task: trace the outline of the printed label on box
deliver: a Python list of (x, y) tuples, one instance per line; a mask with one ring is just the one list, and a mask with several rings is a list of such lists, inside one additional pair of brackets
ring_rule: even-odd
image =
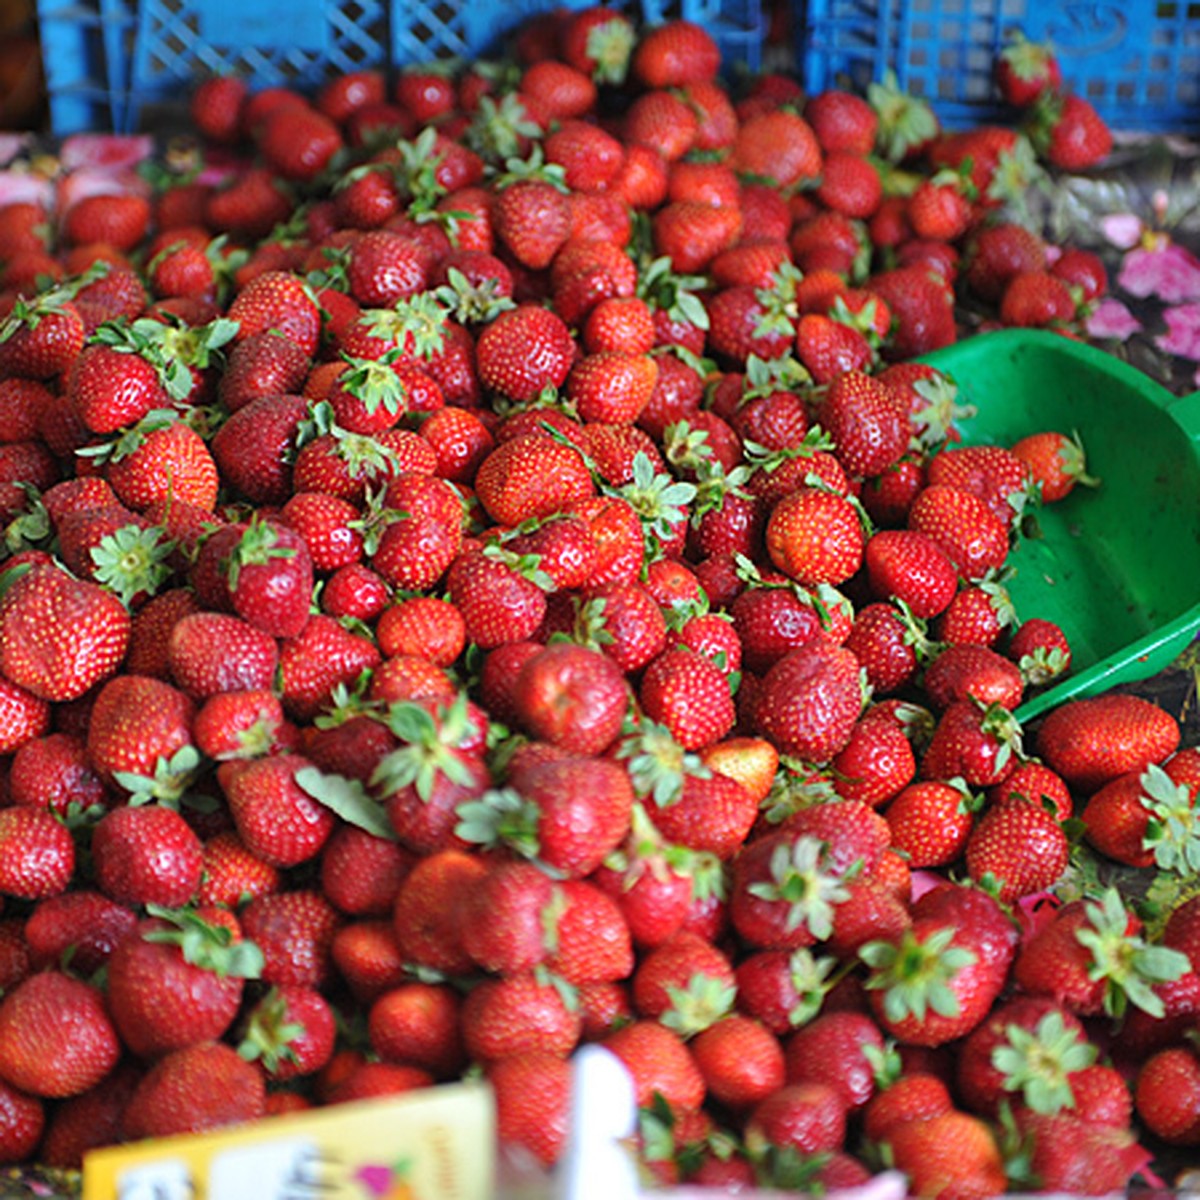
[(94, 1151), (85, 1158), (81, 1200), (490, 1200), (495, 1170), (495, 1121), (491, 1088), (481, 1083), (443, 1085), (396, 1097), (355, 1103), (273, 1118), (211, 1134), (146, 1141)]

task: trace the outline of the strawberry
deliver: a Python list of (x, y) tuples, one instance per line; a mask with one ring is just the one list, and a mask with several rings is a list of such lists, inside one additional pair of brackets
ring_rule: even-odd
[(1179, 742), (1179, 727), (1170, 715), (1143, 698), (1125, 695), (1111, 695), (1089, 699), (1073, 701), (1053, 711), (1038, 730), (1037, 751), (1049, 767), (1082, 792), (1092, 792), (1118, 776), (1161, 761), (1175, 750)]
[(261, 949), (263, 960), (261, 977), (265, 982), (282, 986), (292, 985), (319, 988), (327, 987), (332, 977), (331, 946), (341, 921), (340, 916), (323, 895), (315, 890), (297, 890), (266, 894), (253, 899), (240, 916), (245, 938)]
[(966, 855), (968, 874), (977, 883), (997, 881), (998, 897), (1008, 904), (1026, 895), (1050, 889), (1060, 879), (1067, 867), (1070, 849), (1067, 837), (1055, 817), (1033, 801), (1013, 797), (989, 809), (978, 822), (968, 841)]
[(724, 673), (700, 653), (685, 647), (665, 651), (647, 666), (639, 691), (639, 699), (647, 716), (666, 725), (674, 737), (685, 749), (695, 750), (714, 743), (730, 731), (735, 717), (733, 701)]
[(150, 911), (159, 914), (139, 923), (138, 930), (115, 949), (108, 961), (108, 997), (114, 1023), (126, 1046), (142, 1057), (154, 1057), (220, 1036), (233, 1024), (239, 1010), (245, 978), (257, 978), (263, 958), (254, 945), (241, 940), (234, 919), (218, 910), (168, 910), (155, 907)]
[(489, 979), (472, 990), (463, 1005), (461, 1030), (465, 1049), (470, 1059), (485, 1063), (516, 1054), (539, 1051), (565, 1056), (574, 1049), (580, 1034), (580, 1014), (569, 1009), (558, 991), (549, 983), (540, 983), (533, 975), (521, 974), (499, 979)]
[(945, 865), (958, 861), (967, 845), (974, 822), (974, 813), (979, 805), (978, 799), (965, 789), (948, 782), (923, 781), (908, 785), (893, 799), (884, 814), (891, 831), (892, 845), (907, 856), (910, 866), (915, 869)]
[(106, 814), (96, 826), (92, 841), (92, 852), (96, 881), (101, 890), (112, 899), (132, 907), (149, 904), (174, 907), (188, 903), (199, 885), (202, 867), (202, 847), (199, 839), (177, 812), (164, 806), (145, 805), (116, 808)]
[(583, 456), (573, 447), (541, 433), (530, 433), (503, 443), (484, 458), (476, 474), (474, 486), (482, 504), (492, 518), (504, 525), (516, 526), (531, 518), (544, 518), (573, 507), (593, 494), (594, 487)]
[(944, 709), (954, 702), (972, 699), (986, 706), (994, 703), (1011, 710), (1019, 705), (1025, 689), (1021, 672), (1006, 658), (985, 646), (969, 643), (945, 646), (925, 668), (923, 683), (927, 697), (935, 709)]
[(956, 1109), (927, 1117), (896, 1122), (887, 1129), (885, 1139), (896, 1167), (908, 1176), (908, 1186), (915, 1195), (937, 1197), (964, 1191), (969, 1195), (990, 1196), (1003, 1194), (1006, 1184), (1006, 1174), (1000, 1149), (992, 1131), (984, 1121)]
[(305, 987), (271, 988), (251, 1010), (242, 1026), (238, 1053), (248, 1061), (260, 1063), (272, 1080), (285, 1080), (312, 1074), (326, 1065), (333, 1053), (336, 1033), (333, 1010), (319, 992)]
[(497, 1131), (502, 1143), (532, 1155), (535, 1160), (547, 1167), (554, 1166), (564, 1151), (568, 1134), (571, 1075), (569, 1064), (561, 1057), (545, 1051), (531, 1050), (523, 1053), (507, 1055), (488, 1065), (487, 1078), (495, 1094)]
[(704, 203), (679, 201), (664, 205), (655, 212), (652, 218), (653, 243), (657, 254), (668, 259), (671, 269), (681, 274), (690, 274), (704, 269), (722, 251), (734, 245), (741, 231), (742, 221), (740, 210), (716, 208)]
[(900, 727), (893, 722), (870, 716), (870, 709), (856, 724), (847, 743), (830, 763), (838, 779), (837, 790), (841, 798), (861, 801), (873, 807), (879, 807), (895, 797), (910, 783), (916, 773), (916, 762), (910, 742)]
[(981, 299), (991, 303), (999, 301), (1010, 281), (1018, 274), (1043, 270), (1046, 264), (1046, 248), (1040, 237), (1023, 226), (1008, 221), (984, 227), (974, 233), (968, 245), (964, 278), (969, 289)]
[(940, 546), (930, 537), (915, 530), (880, 530), (867, 541), (864, 558), (871, 589), (880, 599), (902, 599), (916, 617), (925, 618), (936, 616), (948, 606), (954, 595), (957, 581), (954, 566)]
[(379, 652), (370, 640), (347, 629), (331, 617), (317, 614), (310, 617), (297, 637), (285, 640), (280, 647), (279, 679), (281, 700), (288, 715), (297, 720), (311, 720), (329, 705), (335, 688), (339, 683), (349, 687), (364, 671), (380, 665)]
[(233, 614), (203, 612), (186, 615), (174, 625), (169, 635), (168, 658), (172, 678), (182, 689), (195, 698), (205, 698), (226, 692), (271, 688), (278, 663), (278, 653), (275, 640), (266, 633)]
[(83, 740), (71, 734), (54, 732), (26, 742), (13, 754), (8, 785), (12, 804), (48, 809), (65, 817), (73, 803), (82, 811), (104, 803), (108, 793), (88, 762)]
[(81, 1094), (98, 1083), (114, 1067), (120, 1055), (120, 1044), (98, 989), (57, 971), (44, 971), (30, 977), (8, 992), (0, 1009), (0, 1069), (6, 1082), (34, 1096), (59, 1098)]
[(1045, 93), (1055, 94), (1060, 90), (1062, 82), (1061, 68), (1055, 55), (1048, 45), (1030, 42), (1018, 31), (1008, 42), (997, 57), (995, 65), (996, 84), (1005, 103), (1018, 107), (1027, 107)]
[(763, 177), (785, 188), (819, 176), (821, 172), (821, 151), (812, 129), (804, 119), (793, 112), (778, 109), (752, 116), (741, 125), (733, 148), (733, 166), (740, 172)]
[(1025, 463), (1035, 484), (1040, 487), (1041, 500), (1045, 503), (1053, 503), (1066, 497), (1076, 484), (1087, 486), (1097, 486), (1099, 481), (1087, 473), (1085, 452), (1077, 436), (1069, 436), (1053, 431), (1046, 431), (1026, 436), (1012, 445), (1011, 452)]
[(704, 1079), (693, 1055), (682, 1039), (670, 1029), (656, 1021), (636, 1020), (614, 1032), (600, 1043), (623, 1063), (633, 1077), (635, 1100), (639, 1107), (649, 1105), (658, 1094), (672, 1109), (689, 1110), (698, 1108), (704, 1097), (705, 1089)]
[(1163, 1002), (1149, 985), (1177, 980), (1188, 968), (1186, 955), (1166, 947), (1148, 945), (1139, 934), (1140, 922), (1126, 908), (1116, 889), (1108, 888), (1100, 899), (1073, 901), (1060, 907), (1049, 922), (1024, 942), (1013, 965), (1014, 980), (1025, 990), (1036, 995), (1048, 995), (1080, 1016), (1123, 1013), (1130, 1004), (1156, 1016), (1163, 1014)]
[(225, 831), (210, 838), (203, 846), (203, 873), (196, 897), (199, 904), (211, 906), (221, 905), (231, 908), (244, 901), (279, 889), (279, 872), (251, 853), (234, 831)]
[(839, 1150), (845, 1141), (847, 1112), (843, 1099), (834, 1089), (821, 1082), (789, 1083), (761, 1101), (749, 1114), (744, 1135), (747, 1147), (751, 1154), (762, 1155), (770, 1148), (806, 1155), (824, 1154)]
[(570, 234), (570, 210), (560, 167), (539, 168), (536, 155), (531, 161), (535, 164), (528, 178), (518, 178), (501, 188), (495, 202), (493, 217), (496, 234), (520, 265), (539, 271), (548, 265)]
[(554, 947), (547, 963), (549, 970), (570, 984), (579, 987), (601, 985), (627, 979), (633, 968), (633, 952), (630, 931), (619, 904), (604, 891), (590, 882), (567, 880), (561, 885), (566, 904), (556, 923), (558, 945)]
[(845, 151), (862, 155), (870, 154), (874, 148), (879, 122), (877, 115), (866, 100), (852, 92), (839, 89), (830, 89), (807, 98), (803, 113), (824, 152)]
[(232, 609), (252, 626), (275, 637), (286, 638), (298, 635), (308, 620), (312, 586), (312, 563), (306, 543), (297, 533), (281, 524), (264, 520), (254, 520), (247, 524), (226, 526), (212, 537), (196, 562), (200, 571), (206, 555), (216, 559), (217, 570), (222, 573)]
[(1180, 1046), (1159, 1051), (1141, 1065), (1135, 1082), (1134, 1101), (1140, 1121), (1156, 1136), (1174, 1145), (1186, 1146), (1200, 1144), (1200, 1106), (1200, 1061), (1192, 1049)]
[(691, 932), (681, 931), (646, 954), (638, 965), (632, 980), (632, 1000), (639, 1017), (656, 1019), (683, 1037), (690, 1037), (725, 1017), (731, 1009), (736, 988), (732, 964), (727, 957), (701, 937)]
[(588, 876), (629, 832), (633, 799), (632, 785), (624, 771), (609, 760), (565, 756), (533, 764), (510, 777), (510, 789), (486, 794), (480, 800), (460, 806), (458, 834), (466, 840), (485, 844), (506, 843), (530, 857), (536, 856), (550, 867), (576, 877)]
[(1021, 754), (1021, 729), (1010, 711), (995, 703), (985, 706), (969, 699), (950, 703), (939, 719), (932, 739), (921, 762), (922, 778), (946, 780), (961, 776), (971, 787), (987, 787), (1001, 783), (1016, 767)]
[(768, 552), (773, 563), (788, 576), (804, 586), (840, 583), (850, 578), (860, 567), (866, 539), (858, 514), (847, 498), (819, 488), (804, 486), (790, 493), (777, 502), (768, 520), (765, 534)]
[(1056, 623), (1040, 618), (1029, 618), (1014, 632), (1005, 649), (1006, 656), (1017, 665), (1028, 686), (1041, 686), (1067, 673), (1071, 664), (1071, 650), (1064, 631)]
[(859, 660), (849, 650), (835, 646), (823, 639), (817, 639), (785, 655), (765, 676), (755, 707), (754, 720), (757, 729), (781, 751), (817, 763), (827, 762), (848, 743), (862, 706)]
[(122, 1116), (122, 1132), (126, 1138), (164, 1137), (180, 1133), (200, 1133), (260, 1118), (265, 1111), (265, 1085), (262, 1071), (242, 1059), (232, 1047), (216, 1042), (202, 1042), (166, 1055), (150, 1068), (135, 1089)]
[(234, 340), (236, 344), (256, 335), (273, 330), (291, 340), (300, 350), (311, 356), (316, 348), (320, 332), (320, 312), (304, 282), (295, 275), (281, 271), (268, 271), (258, 276), (240, 290), (227, 311), (228, 318), (238, 322), (239, 328)]
[(526, 304), (501, 315), (483, 331), (476, 347), (479, 377), (484, 386), (517, 401), (530, 401), (546, 386), (562, 386), (570, 369), (574, 348), (565, 323), (550, 311)]
[(70, 206), (61, 218), (61, 236), (68, 242), (75, 245), (103, 243), (118, 251), (128, 252), (138, 246), (146, 234), (151, 215), (150, 203), (144, 196), (134, 193), (119, 194), (100, 194), (84, 197)]
[(454, 990), (444, 985), (407, 982), (386, 991), (375, 999), (368, 1015), (368, 1032), (373, 1049), (386, 1061), (411, 1063), (429, 1071), (439, 1078), (447, 1077), (463, 1066), (463, 1053), (459, 1029), (461, 1001)]
[(973, 494), (985, 502), (990, 510), (1009, 525), (1023, 512), (1031, 497), (1031, 482), (1025, 465), (1008, 450), (994, 446), (944, 448), (930, 460), (927, 466), (927, 480), (930, 485), (955, 487)]
[(249, 850), (269, 865), (282, 867), (293, 866), (316, 856), (332, 832), (335, 821), (333, 813), (315, 800), (296, 779), (313, 765), (300, 755), (282, 754), (268, 758), (226, 761), (218, 770), (218, 779), (225, 794), (239, 834)]
[(686, 20), (672, 20), (645, 33), (637, 44), (631, 66), (635, 79), (648, 88), (667, 88), (711, 81), (716, 77), (720, 56), (719, 47), (709, 32), (694, 22)]
[(940, 546), (962, 576), (969, 580), (979, 580), (990, 570), (1000, 570), (1008, 552), (1008, 536), (1006, 524), (977, 496), (958, 487), (933, 485), (926, 487), (916, 498), (909, 513), (908, 527), (928, 536)]
[(934, 630), (938, 639), (946, 644), (975, 644), (994, 648), (999, 645), (1006, 629), (1013, 627), (1016, 621), (1016, 613), (1009, 593), (1002, 583), (996, 581), (1002, 574), (990, 578), (986, 575), (980, 585), (961, 587), (948, 606), (935, 622)]
[(1079, 171), (1098, 164), (1108, 156), (1112, 146), (1111, 131), (1090, 102), (1078, 95), (1069, 94), (1060, 98), (1053, 98), (1046, 103), (1043, 111), (1034, 115), (1039, 124), (1036, 143), (1053, 166), (1068, 171)]
[(746, 1110), (758, 1104), (784, 1085), (784, 1058), (778, 1041), (773, 1034), (756, 1021), (739, 1014), (731, 1014), (710, 1025), (691, 1041), (691, 1050), (704, 1080), (707, 1093), (720, 1103), (734, 1110)]
[(534, 736), (576, 754), (598, 754), (608, 747), (620, 732), (627, 704), (627, 696), (621, 673), (612, 660), (599, 652), (582, 646), (564, 643), (548, 646), (525, 663), (517, 677), (515, 697), (519, 724)]
[(1004, 289), (1000, 304), (1000, 319), (1006, 325), (1024, 327), (1044, 327), (1059, 328), (1075, 319), (1077, 306), (1068, 286), (1062, 279), (1043, 270), (1015, 273)]
[(49, 701), (73, 700), (113, 673), (123, 659), (129, 642), (130, 618), (123, 606), (105, 589), (93, 583), (74, 579), (64, 571), (48, 565), (29, 568), (11, 567), (0, 582), (5, 589), (0, 604), (0, 668), (9, 681)]
[(884, 352), (884, 357), (894, 362), (931, 351), (954, 342), (957, 337), (951, 294), (942, 280), (922, 266), (898, 267), (870, 278), (869, 287), (887, 306), (895, 318), (891, 340)]
[(308, 403), (302, 396), (272, 393), (254, 399), (234, 413), (219, 429), (210, 443), (210, 448), (219, 468), (222, 480), (235, 492), (256, 504), (284, 504), (291, 494), (293, 444), (300, 423), (307, 413)]

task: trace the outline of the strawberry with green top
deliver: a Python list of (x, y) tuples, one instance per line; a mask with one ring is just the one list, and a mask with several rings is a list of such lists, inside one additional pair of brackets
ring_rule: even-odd
[(313, 1074), (325, 1066), (333, 1055), (336, 1037), (336, 1026), (334, 1012), (324, 997), (316, 989), (300, 986), (276, 987), (267, 992), (250, 1011), (242, 1026), (238, 1052), (246, 1061), (260, 1063), (271, 1080), (282, 1081)]

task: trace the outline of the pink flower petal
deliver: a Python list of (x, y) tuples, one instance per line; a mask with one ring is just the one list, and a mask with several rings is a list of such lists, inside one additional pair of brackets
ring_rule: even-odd
[(1139, 298), (1155, 296), (1168, 303), (1200, 299), (1200, 261), (1183, 247), (1173, 243), (1167, 243), (1159, 247), (1134, 249), (1125, 256), (1117, 282), (1120, 288)]
[(62, 144), (59, 154), (60, 161), (65, 169), (72, 170), (82, 167), (120, 169), (133, 167), (153, 154), (154, 144), (153, 137), (149, 135), (128, 136), (104, 134), (78, 134), (68, 137)]
[(1107, 215), (1100, 220), (1101, 231), (1110, 244), (1119, 249), (1126, 250), (1131, 249), (1138, 244), (1144, 227), (1141, 219), (1131, 212)]
[(1189, 303), (1166, 309), (1163, 314), (1168, 330), (1165, 335), (1161, 335), (1155, 339), (1156, 345), (1166, 352), (1200, 362), (1200, 303)]
[(1086, 330), (1090, 336), (1098, 338), (1111, 338), (1122, 342), (1143, 328), (1142, 323), (1137, 319), (1123, 302), (1112, 297), (1107, 297), (1101, 301), (1087, 319)]

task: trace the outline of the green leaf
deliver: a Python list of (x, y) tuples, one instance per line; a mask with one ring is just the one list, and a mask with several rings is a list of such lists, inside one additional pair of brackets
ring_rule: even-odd
[(295, 772), (295, 782), (305, 793), (335, 813), (345, 822), (384, 840), (395, 841), (396, 835), (382, 807), (369, 795), (361, 782), (335, 774), (327, 774), (314, 767), (303, 767)]

